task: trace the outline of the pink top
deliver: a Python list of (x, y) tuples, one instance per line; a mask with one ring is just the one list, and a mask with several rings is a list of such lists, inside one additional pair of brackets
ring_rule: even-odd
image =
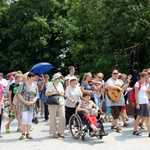
[(91, 101), (87, 102), (84, 100), (82, 100), (82, 103), (81, 108), (86, 109), (90, 114), (93, 106), (93, 101), (89, 100)]

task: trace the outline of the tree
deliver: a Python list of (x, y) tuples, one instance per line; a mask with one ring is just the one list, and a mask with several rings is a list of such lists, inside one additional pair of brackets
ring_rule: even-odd
[(63, 29), (61, 25), (63, 22), (63, 18), (65, 17), (66, 13), (65, 9), (63, 8), (64, 2), (63, 0), (55, 0), (57, 1), (45, 0), (40, 1), (34, 0), (21, 0), (17, 1), (13, 1), (10, 5), (10, 7), (8, 11), (9, 17), (8, 29), (7, 30), (9, 41), (7, 49), (9, 54), (9, 59), (12, 61), (9, 61), (10, 70), (20, 70), (20, 67), (24, 73), (29, 70), (35, 63), (42, 62), (46, 61), (52, 63), (56, 69), (54, 70), (56, 71), (61, 68), (62, 64), (63, 55), (65, 55), (66, 51), (67, 44), (65, 36), (63, 34)]
[(1, 0), (0, 5), (0, 65), (1, 63), (0, 68), (0, 72), (4, 71), (5, 73), (8, 68), (9, 64), (9, 58), (8, 54), (7, 45), (9, 41), (8, 37), (7, 39), (7, 34), (8, 18), (8, 13), (9, 5), (8, 5), (6, 0)]
[(104, 74), (110, 72), (114, 68), (118, 68), (122, 72), (129, 73), (131, 69), (136, 69), (140, 70), (149, 66), (150, 62), (148, 59), (150, 54), (149, 51), (149, 36), (150, 32), (147, 32), (149, 28), (149, 19), (150, 14), (149, 9), (149, 1), (145, 1), (127, 0), (126, 1), (122, 0), (113, 1), (109, 0), (89, 0), (88, 2), (84, 0), (79, 0), (75, 1), (69, 1), (70, 9), (68, 12), (68, 26), (67, 30), (69, 35), (70, 41), (69, 39), (70, 48), (69, 46), (70, 52), (74, 55), (73, 59), (77, 61), (80, 65), (81, 72), (91, 71), (93, 74), (103, 70)]
[(20, 69), (24, 72), (28, 71), (34, 64), (43, 61), (49, 62), (54, 65), (55, 69), (52, 73), (57, 72), (59, 69), (64, 75), (67, 71), (68, 66), (72, 65), (76, 66), (77, 74), (82, 74), (89, 71), (93, 73), (101, 72), (102, 71), (105, 75), (110, 73), (113, 68), (117, 68), (121, 72), (129, 73), (133, 69), (141, 70), (149, 67), (150, 63), (149, 59), (150, 55), (149, 51), (150, 45), (149, 39), (150, 39), (149, 25), (150, 15), (150, 0), (144, 0), (140, 1), (132, 0), (118, 0), (114, 1), (110, 0), (68, 0), (54, 0), (56, 1), (48, 0), (24, 0), (14, 1), (9, 5), (3, 0), (0, 11), (0, 46), (1, 50), (0, 55), (2, 59), (0, 69), (5, 71), (20, 70)]

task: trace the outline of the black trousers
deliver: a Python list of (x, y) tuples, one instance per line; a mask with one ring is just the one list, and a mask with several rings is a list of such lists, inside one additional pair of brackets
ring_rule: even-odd
[(0, 118), (0, 133), (1, 131), (2, 119), (3, 112), (3, 108), (1, 111)]
[(48, 106), (45, 102), (44, 105), (45, 110), (44, 111), (45, 121), (49, 119), (48, 115), (49, 117), (49, 113)]
[(66, 125), (70, 124), (69, 123), (69, 120), (71, 116), (75, 113), (75, 108), (65, 107), (65, 111), (66, 121)]

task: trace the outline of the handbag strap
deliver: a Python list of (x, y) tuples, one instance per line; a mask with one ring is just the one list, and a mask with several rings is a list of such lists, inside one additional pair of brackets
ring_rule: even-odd
[(53, 84), (53, 85), (55, 88), (57, 92), (57, 89), (54, 83)]

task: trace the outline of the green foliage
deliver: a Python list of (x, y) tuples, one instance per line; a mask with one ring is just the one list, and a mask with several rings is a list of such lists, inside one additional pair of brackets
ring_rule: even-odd
[(149, 67), (150, 63), (149, 59), (149, 42), (148, 40), (150, 32), (146, 32), (149, 30), (149, 21), (150, 9), (149, 1), (139, 1), (129, 0), (119, 0), (115, 1), (107, 0), (99, 1), (101, 0), (92, 0), (88, 1), (82, 0), (78, 0), (75, 2), (70, 1), (72, 8), (68, 11), (69, 25), (68, 31), (70, 39), (70, 51), (73, 55), (75, 59), (79, 61), (82, 72), (90, 71), (94, 73), (101, 71), (105, 74), (109, 73), (114, 68), (118, 68), (120, 72), (129, 73), (131, 70), (136, 69), (141, 70), (141, 69)]
[(60, 68), (62, 64), (62, 60), (61, 56), (63, 51), (64, 54), (67, 48), (66, 39), (63, 33), (62, 26), (61, 28), (60, 24), (65, 16), (65, 11), (62, 6), (64, 5), (64, 1), (60, 0), (53, 0), (55, 1), (49, 0), (44, 0), (40, 1), (34, 0), (19, 0), (14, 2), (10, 4), (10, 7), (8, 11), (9, 19), (7, 30), (7, 36), (9, 40), (7, 48), (9, 54), (11, 59), (12, 60), (8, 62), (10, 67), (9, 70), (18, 70), (22, 69), (23, 73), (29, 71), (32, 66), (36, 63), (40, 62), (44, 62), (46, 61), (52, 63), (55, 67), (57, 72), (57, 68)]
[(53, 73), (60, 70), (64, 75), (68, 72), (67, 68), (71, 65), (75, 66), (77, 70), (77, 74), (82, 74), (89, 71), (93, 73), (102, 72), (108, 77), (112, 69), (117, 68), (121, 72), (129, 73), (133, 69), (141, 70), (144, 68), (148, 68), (150, 64), (150, 55), (149, 51), (150, 47), (150, 34), (149, 30), (150, 24), (150, 0), (118, 0), (114, 1), (110, 0), (65, 0), (22, 0), (14, 1), (9, 5), (3, 0), (0, 6), (0, 50), (1, 64), (0, 69), (5, 73), (14, 70), (21, 70), (26, 73), (35, 63), (47, 61), (53, 64), (55, 68), (51, 73)]

